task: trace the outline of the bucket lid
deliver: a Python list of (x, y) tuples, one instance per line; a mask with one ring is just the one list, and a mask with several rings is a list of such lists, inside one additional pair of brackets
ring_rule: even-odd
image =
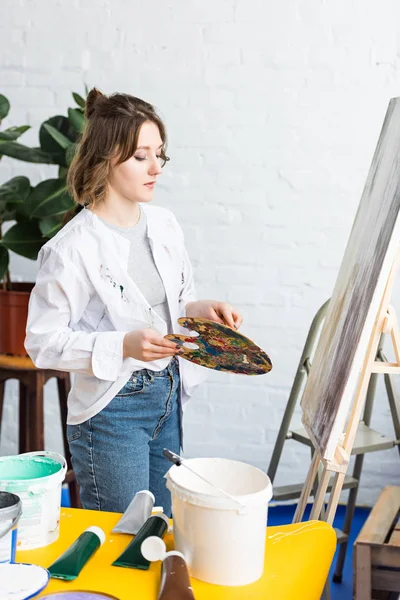
[(48, 583), (50, 576), (48, 571), (42, 567), (35, 565), (19, 563), (2, 563), (0, 566), (0, 600), (27, 600), (35, 596), (45, 589)]

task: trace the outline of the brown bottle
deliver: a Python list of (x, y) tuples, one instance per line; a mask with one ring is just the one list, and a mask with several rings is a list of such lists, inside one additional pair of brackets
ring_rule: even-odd
[(183, 554), (176, 551), (171, 551), (166, 553), (162, 563), (162, 570), (160, 588), (158, 600), (195, 600), (189, 577), (187, 566)]

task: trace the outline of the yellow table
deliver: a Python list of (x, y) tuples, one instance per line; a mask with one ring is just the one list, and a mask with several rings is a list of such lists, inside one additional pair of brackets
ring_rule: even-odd
[[(303, 523), (267, 528), (265, 570), (261, 580), (247, 586), (235, 587), (225, 587), (208, 584), (199, 580), (191, 579), (196, 600), (319, 600), (323, 589), (336, 546), (336, 536), (332, 526), (316, 520)], [(61, 509), (60, 536), (59, 540), (44, 548), (28, 551), (18, 551), (16, 561), (37, 564), (47, 568), (88, 526), (95, 525), (101, 527), (107, 535), (106, 542), (88, 562), (77, 579), (71, 583), (52, 579), (40, 597), (51, 592), (73, 590), (88, 590), (107, 593), (116, 597), (120, 600), (157, 600), (160, 576), (160, 563), (152, 563), (147, 571), (110, 566), (127, 546), (132, 537), (124, 534), (111, 534), (111, 530), (120, 518), (120, 514), (74, 509)], [(170, 533), (165, 539), (168, 549), (173, 549), (173, 537)]]

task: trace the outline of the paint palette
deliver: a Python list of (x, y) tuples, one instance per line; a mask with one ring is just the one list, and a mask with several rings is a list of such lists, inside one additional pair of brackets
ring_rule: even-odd
[(264, 351), (248, 338), (226, 325), (205, 319), (184, 317), (177, 320), (180, 326), (198, 333), (197, 338), (190, 335), (169, 334), (164, 337), (180, 346), (183, 351), (181, 357), (194, 363), (215, 370), (250, 375), (256, 375), (268, 373), (272, 367), (271, 359)]
[(119, 600), (115, 597), (107, 594), (87, 591), (62, 591), (60, 592), (55, 592), (48, 595), (42, 596), (42, 600)]
[(55, 592), (48, 595), (42, 596), (42, 600), (118, 600), (118, 598), (102, 593), (86, 591), (58, 591), (60, 592)]

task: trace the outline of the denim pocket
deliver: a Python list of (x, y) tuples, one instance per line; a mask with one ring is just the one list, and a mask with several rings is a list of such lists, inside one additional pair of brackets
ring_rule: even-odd
[(123, 388), (117, 393), (115, 397), (124, 397), (134, 395), (143, 392), (145, 384), (144, 375), (133, 374)]
[(71, 442), (81, 437), (81, 426), (79, 425), (67, 425), (67, 438), (68, 442)]

